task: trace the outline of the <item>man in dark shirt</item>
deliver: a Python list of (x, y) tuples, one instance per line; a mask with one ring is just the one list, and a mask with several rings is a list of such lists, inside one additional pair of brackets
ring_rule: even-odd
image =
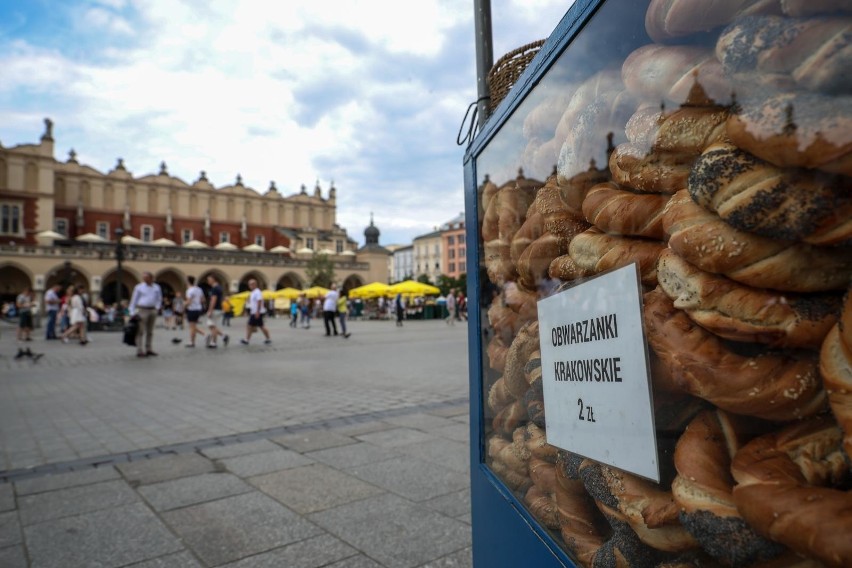
[(224, 296), (222, 287), (213, 275), (208, 275), (207, 281), (210, 286), (209, 298), (207, 312), (206, 323), (209, 330), (206, 341), (208, 348), (213, 349), (217, 348), (217, 338), (222, 335), (223, 344), (227, 347), (229, 340), (229, 336), (220, 331), (215, 322), (222, 316), (222, 303)]

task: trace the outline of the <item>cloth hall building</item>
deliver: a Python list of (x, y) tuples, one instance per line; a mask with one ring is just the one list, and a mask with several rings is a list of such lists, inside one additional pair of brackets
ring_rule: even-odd
[(38, 144), (23, 144), (8, 148), (0, 144), (0, 299), (7, 302), (29, 285), (39, 295), (54, 283), (83, 285), (94, 301), (99, 298), (108, 304), (115, 301), (119, 252), (123, 257), (120, 286), (125, 299), (144, 271), (151, 271), (166, 293), (182, 293), (191, 274), (203, 282), (211, 274), (230, 292), (246, 290), (248, 279), (255, 278), (263, 289), (308, 288), (306, 268), (313, 255), (326, 255), (333, 263), (335, 278), (344, 289), (387, 279), (387, 251), (381, 247), (361, 247), (336, 223), (336, 191), (333, 182), (324, 197), (318, 181), (310, 194), (303, 184), (299, 192), (285, 197), (272, 182), (264, 194), (245, 186), (238, 174), (234, 184), (215, 188), (202, 171), (192, 184), (170, 175), (164, 162), (157, 173), (135, 178), (119, 158), (113, 169), (105, 174), (77, 161), (73, 149), (63, 163), (54, 157), (53, 124), (46, 118), (44, 132)]

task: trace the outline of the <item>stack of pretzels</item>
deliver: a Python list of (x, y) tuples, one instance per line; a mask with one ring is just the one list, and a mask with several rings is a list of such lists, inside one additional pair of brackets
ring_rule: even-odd
[[(842, 0), (650, 0), (644, 25), (652, 42), (630, 53), (619, 69), (611, 65), (545, 103), (524, 123), (524, 132), (546, 142), (545, 155), (557, 159), (555, 171), (543, 182), (519, 177), (500, 185), (487, 180), (482, 187), (482, 235), (487, 276), (498, 292), (488, 308), (485, 386), (490, 418), (487, 461), (543, 525), (561, 537), (567, 550), (584, 566), (852, 566), (852, 203), (852, 4)], [(639, 266), (663, 480), (658, 484), (548, 445), (536, 301), (560, 289), (634, 262)]]

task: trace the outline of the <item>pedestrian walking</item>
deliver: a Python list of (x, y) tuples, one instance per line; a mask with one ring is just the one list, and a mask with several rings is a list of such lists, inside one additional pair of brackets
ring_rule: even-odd
[(61, 290), (61, 285), (57, 283), (50, 287), (45, 293), (44, 299), (46, 307), (47, 320), (45, 340), (54, 340), (58, 339), (56, 331), (58, 314), (61, 306), (61, 300), (59, 294)]
[(139, 327), (136, 337), (137, 357), (145, 357), (158, 356), (153, 349), (153, 336), (157, 315), (162, 306), (163, 297), (160, 286), (154, 282), (152, 273), (146, 270), (143, 274), (143, 281), (135, 286), (132, 294), (129, 308), (131, 317), (139, 317)]
[(164, 329), (169, 330), (175, 330), (174, 318), (174, 314), (171, 297), (166, 295), (163, 300), (162, 314), (163, 316), (163, 325)]
[(446, 307), (448, 311), (448, 315), (445, 319), (445, 323), (449, 325), (454, 325), (454, 322), (457, 316), (456, 311), (457, 303), (456, 305), (455, 289), (451, 289), (448, 294), (446, 298)]
[(295, 328), (298, 326), (299, 310), (299, 304), (298, 299), (292, 299), (290, 305), (290, 313), (291, 319), (289, 324), (291, 328)]
[(206, 333), (198, 328), (198, 322), (204, 310), (204, 294), (202, 289), (196, 285), (196, 280), (194, 276), (190, 276), (186, 279), (189, 285), (186, 292), (186, 298), (185, 311), (189, 329), (190, 337), (189, 343), (185, 347), (190, 348), (194, 348), (197, 334), (205, 338)]
[(27, 287), (17, 296), (15, 304), (19, 320), (17, 332), (17, 341), (32, 341), (31, 335), (33, 327), (32, 309), (33, 307), (33, 293), (32, 288)]
[(176, 328), (183, 330), (184, 328), (185, 306), (184, 299), (180, 293), (176, 293), (172, 299), (172, 307), (174, 314), (174, 323)]
[(68, 343), (71, 336), (77, 334), (81, 345), (85, 345), (88, 343), (87, 334), (87, 325), (88, 321), (86, 305), (82, 296), (76, 286), (72, 285), (68, 287), (66, 294), (68, 310), (69, 326), (61, 336), (63, 343)]
[(394, 302), (396, 317), (396, 327), (403, 327), (403, 318), (404, 314), (405, 306), (404, 300), (401, 293), (397, 293)]
[(229, 336), (220, 331), (216, 324), (217, 319), (222, 318), (222, 306), (224, 299), (224, 293), (220, 284), (213, 275), (208, 275), (207, 282), (210, 288), (206, 318), (206, 324), (208, 328), (208, 334), (206, 340), (206, 346), (211, 349), (217, 348), (217, 337), (222, 336), (224, 345), (227, 346), (229, 341)]
[(269, 332), (264, 324), (263, 317), (266, 311), (261, 291), (258, 287), (256, 279), (250, 279), (248, 284), (251, 291), (248, 302), (250, 316), (247, 323), (246, 338), (241, 340), (242, 345), (248, 345), (253, 333), (260, 329), (265, 337), (264, 344), (271, 344), (271, 340)]
[(337, 312), (337, 301), (339, 297), (337, 290), (336, 284), (332, 283), (330, 289), (326, 294), (323, 300), (323, 314), (326, 336), (331, 336), (333, 331), (333, 335), (337, 336), (338, 332), (335, 320)]
[(344, 338), (348, 338), (351, 334), (347, 330), (347, 320), (349, 309), (347, 293), (343, 292), (338, 299), (337, 304), (337, 312), (342, 334)]
[(304, 329), (310, 329), (311, 313), (311, 303), (309, 299), (302, 295), (299, 300), (299, 307), (301, 314), (301, 324)]
[(228, 295), (223, 299), (222, 306), (222, 325), (229, 327), (231, 326), (231, 320), (234, 314), (233, 305)]

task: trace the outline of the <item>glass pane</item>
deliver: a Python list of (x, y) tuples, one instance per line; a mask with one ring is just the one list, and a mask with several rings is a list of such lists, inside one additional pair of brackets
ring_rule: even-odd
[[(849, 2), (733, 2), (608, 0), (601, 7), (476, 158), (480, 239), (483, 439), (485, 463), (580, 565), (599, 564), (616, 553), (633, 565), (656, 565), (687, 559), (689, 565), (793, 565), (800, 556), (827, 564), (852, 565), (840, 504), (847, 507), (852, 428), (847, 404), (852, 348), (852, 293), (843, 305), (852, 274), (852, 95)], [(539, 300), (570, 290), (578, 304), (557, 308), (566, 321), (583, 312), (602, 287), (591, 278), (635, 263), (639, 280), (607, 292), (602, 304), (632, 293), (641, 300), (636, 332), (644, 368), (629, 369), (638, 380), (650, 375), (650, 445), (658, 459), (659, 483), (631, 472), (620, 454), (592, 459), (575, 451), (582, 441), (570, 421), (622, 424), (617, 412), (628, 407), (611, 388), (594, 407), (555, 406), (545, 417), (545, 392), (556, 384), (558, 364), (547, 365), (559, 351), (550, 329), (541, 329)], [(584, 371), (576, 365), (559, 388), (579, 393)], [(570, 353), (588, 357), (594, 347), (581, 337)], [(592, 433), (603, 455), (610, 450), (608, 438)], [(807, 523), (808, 513), (825, 522)], [(561, 449), (546, 443), (560, 438)]]

